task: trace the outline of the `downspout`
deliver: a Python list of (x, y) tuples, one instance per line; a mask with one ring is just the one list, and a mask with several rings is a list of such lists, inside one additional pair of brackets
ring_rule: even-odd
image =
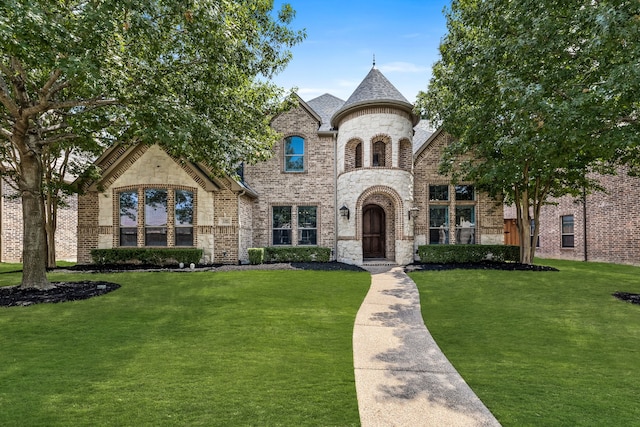
[(583, 229), (584, 262), (588, 262), (588, 248), (587, 229), (588, 231), (587, 222), (587, 199), (586, 188), (583, 186)]

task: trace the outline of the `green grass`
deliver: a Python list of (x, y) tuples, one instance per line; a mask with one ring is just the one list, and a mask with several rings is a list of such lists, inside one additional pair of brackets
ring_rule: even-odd
[[(112, 281), (123, 285), (120, 289), (99, 297), (82, 301), (0, 309), (0, 426), (95, 426), (124, 425), (157, 426), (161, 425), (228, 426), (357, 425), (359, 421), (353, 371), (352, 334), (355, 315), (368, 289), (370, 278), (368, 272), (246, 271), (222, 273), (201, 272), (189, 273), (50, 274), (51, 281), (79, 280), (83, 279)], [(21, 276), (9, 273), (0, 275), (0, 285), (17, 284)]]
[(544, 260), (536, 260), (539, 264), (555, 266), (560, 272), (522, 272), (463, 270), (432, 272), (417, 272), (410, 275), (420, 290), (423, 316), (430, 331), (446, 355), (482, 400), (504, 426), (640, 426), (640, 368), (640, 306), (620, 301), (610, 295), (616, 291), (640, 293), (640, 268), (620, 265)]

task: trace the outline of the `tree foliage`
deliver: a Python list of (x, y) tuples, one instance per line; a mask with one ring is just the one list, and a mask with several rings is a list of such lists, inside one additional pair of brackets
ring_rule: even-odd
[(130, 0), (108, 1), (86, 0), (6, 0), (0, 4), (0, 157), (22, 196), (25, 225), (23, 260), (25, 267), (22, 286), (48, 287), (41, 259), (44, 248), (43, 208), (35, 205), (42, 200), (43, 153), (50, 147), (63, 142), (86, 152), (93, 152), (116, 141), (136, 143), (159, 143), (173, 155), (197, 162), (204, 162), (215, 171), (233, 171), (241, 161), (250, 162), (266, 158), (278, 136), (269, 126), (269, 119), (283, 108), (283, 90), (269, 82), (269, 78), (283, 69), (291, 58), (290, 48), (303, 39), (305, 33), (289, 28), (295, 13), (288, 4), (276, 13), (271, 0)]
[[(631, 162), (638, 157), (640, 130), (638, 118), (640, 83), (640, 2), (615, 0), (454, 0), (446, 12), (448, 33), (440, 45), (441, 58), (435, 65), (428, 91), (419, 95), (418, 106), (455, 138), (443, 157), (440, 169), (456, 178), (474, 181), (480, 188), (517, 206), (521, 246), (521, 262), (532, 262), (535, 249), (529, 242), (537, 240), (539, 208), (551, 197), (579, 194), (598, 189), (593, 173), (611, 173), (617, 162)], [(529, 232), (532, 219), (535, 225), (532, 237)]]

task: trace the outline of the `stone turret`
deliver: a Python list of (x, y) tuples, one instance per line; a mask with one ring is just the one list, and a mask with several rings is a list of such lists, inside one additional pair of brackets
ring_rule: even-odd
[(413, 128), (419, 120), (413, 112), (413, 107), (375, 66), (345, 103), (331, 117), (331, 127), (337, 130), (337, 206), (348, 208), (350, 218), (342, 217), (338, 222), (337, 260), (353, 264), (361, 264), (368, 259), (384, 259), (402, 264), (413, 262), (413, 231), (408, 216), (408, 210), (413, 207), (413, 177), (412, 173), (413, 155), (412, 146)]

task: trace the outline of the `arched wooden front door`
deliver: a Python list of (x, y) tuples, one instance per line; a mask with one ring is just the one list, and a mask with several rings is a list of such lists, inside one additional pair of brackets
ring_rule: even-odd
[(363, 222), (362, 226), (363, 234), (363, 258), (385, 258), (385, 212), (379, 205), (366, 205), (363, 210)]

